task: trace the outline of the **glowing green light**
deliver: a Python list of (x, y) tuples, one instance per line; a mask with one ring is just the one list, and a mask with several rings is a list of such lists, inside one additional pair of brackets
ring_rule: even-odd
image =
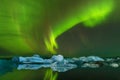
[(45, 75), (44, 80), (56, 80), (58, 75), (57, 73), (53, 73), (53, 71), (51, 70), (47, 70)]
[(107, 17), (107, 14), (108, 16), (113, 9), (113, 2), (105, 2), (100, 5), (102, 6), (96, 6), (92, 8), (89, 10), (88, 11), (89, 14), (88, 15), (86, 11), (87, 17), (86, 15), (83, 17), (86, 17), (85, 21), (83, 21), (84, 25), (90, 27), (94, 27), (95, 25), (100, 23), (104, 21)]
[[(61, 0), (53, 0), (53, 2), (51, 2), (44, 0), (14, 0), (10, 2), (6, 0), (1, 0), (0, 3), (0, 36), (0, 47), (1, 47), (8, 50), (12, 52), (18, 53), (34, 53), (32, 52), (42, 53), (41, 50), (45, 50), (52, 53), (56, 53), (55, 48), (58, 48), (58, 46), (56, 42), (56, 38), (60, 36), (63, 33), (71, 28), (77, 24), (82, 23), (86, 26), (89, 27), (94, 27), (95, 25), (100, 23), (104, 21), (113, 9), (114, 7), (114, 0), (101, 0), (94, 2), (88, 2), (90, 3), (89, 6), (86, 2), (84, 5), (80, 5), (81, 0), (78, 0), (74, 2), (78, 2), (72, 6), (73, 8), (70, 7), (72, 3), (65, 1), (66, 5), (64, 6), (66, 9), (66, 11), (63, 10), (65, 9), (60, 7), (62, 7), (59, 2), (63, 1)], [(51, 30), (47, 30), (49, 26)], [(77, 6), (74, 5), (78, 4), (77, 5)]]
[(65, 20), (59, 21), (57, 24), (59, 25), (55, 25), (54, 29), (53, 27), (53, 31), (56, 38), (57, 37), (66, 31), (71, 28), (75, 25), (79, 23), (84, 23), (85, 26), (89, 27), (93, 27), (97, 24), (103, 22), (103, 19), (104, 21), (109, 13), (110, 15), (110, 12), (112, 12), (114, 5), (114, 1), (112, 0), (107, 1), (109, 0), (102, 0), (100, 1), (96, 2), (98, 3), (93, 3), (89, 5), (86, 5), (82, 10), (81, 6), (77, 8), (73, 11), (68, 13), (66, 16), (67, 17), (63, 19)]
[(45, 43), (47, 50), (51, 52), (53, 54), (57, 53), (56, 52), (55, 49), (59, 48), (58, 47), (57, 43), (56, 43), (54, 35), (51, 33), (50, 34), (50, 38), (48, 39), (45, 38)]

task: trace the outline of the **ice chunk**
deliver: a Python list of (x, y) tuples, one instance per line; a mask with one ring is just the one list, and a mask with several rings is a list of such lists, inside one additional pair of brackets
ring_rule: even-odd
[(53, 55), (51, 59), (56, 62), (60, 62), (64, 60), (64, 57), (61, 55), (54, 55), (54, 57)]
[(41, 68), (49, 68), (50, 66), (50, 64), (19, 64), (17, 68), (19, 70), (26, 69), (33, 70), (37, 70)]
[(99, 66), (99, 64), (87, 63), (84, 64), (80, 67), (87, 68), (85, 67), (90, 68), (98, 68)]
[(80, 57), (79, 60), (84, 62), (88, 62), (99, 61), (104, 61), (104, 59), (97, 56), (89, 56), (87, 57)]
[(20, 56), (19, 58), (19, 62), (22, 63), (43, 63), (44, 61), (44, 59), (37, 55), (33, 55), (32, 57), (24, 57)]
[(59, 63), (54, 63), (51, 65), (51, 69), (54, 71), (63, 72), (65, 72), (72, 69), (77, 68), (77, 65), (76, 64), (72, 64), (68, 63), (69, 64)]
[(119, 64), (115, 63), (111, 63), (110, 66), (115, 68), (119, 67)]

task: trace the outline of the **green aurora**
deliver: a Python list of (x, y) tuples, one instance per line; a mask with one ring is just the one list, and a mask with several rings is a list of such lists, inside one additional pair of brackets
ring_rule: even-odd
[[(47, 53), (50, 53), (55, 54), (57, 50), (55, 50), (60, 48), (59, 44), (57, 44), (56, 39), (58, 38), (64, 33), (72, 28), (76, 25), (80, 23), (82, 23), (83, 24), (85, 28), (92, 29), (96, 27), (96, 25), (102, 24), (107, 19), (114, 9), (115, 5), (114, 0), (83, 0), (85, 1), (79, 0), (30, 0), (10, 0), (12, 1), (4, 0), (0, 0), (0, 48), (5, 50), (9, 52), (7, 55), (11, 56), (16, 55), (28, 55), (36, 53), (40, 53), (42, 55), (50, 55)], [(11, 80), (15, 79), (15, 75), (18, 79), (17, 80), (29, 79), (30, 80), (36, 79), (37, 80), (37, 76), (45, 79), (43, 80), (47, 80), (49, 77), (50, 79), (51, 80), (56, 80), (58, 76), (57, 72), (54, 74), (51, 70), (47, 70), (46, 72), (42, 70), (40, 70), (36, 72), (28, 71), (16, 71), (13, 73), (8, 73), (8, 74), (1, 77), (0, 78), (2, 80), (8, 79), (7, 80), (11, 79)], [(87, 44), (87, 40), (81, 33), (81, 35), (83, 42)], [(41, 75), (41, 73), (45, 73), (45, 78), (44, 75)], [(5, 55), (7, 54), (2, 53), (1, 54), (1, 55)]]
[(95, 26), (96, 25), (102, 23), (109, 15), (113, 10), (114, 8), (114, 0), (96, 0), (98, 1), (92, 0), (88, 1), (74, 0), (75, 1), (71, 0), (63, 1), (65, 0), (50, 0), (52, 1), (46, 0), (10, 0), (12, 1), (5, 0), (1, 0), (0, 3), (1, 3), (0, 8), (0, 47), (14, 54), (8, 54), (11, 55), (18, 55), (27, 54), (27, 55), (35, 53), (43, 53), (43, 56), (45, 53), (45, 55), (49, 53), (56, 53), (56, 49), (59, 49), (59, 45), (57, 44), (56, 39), (57, 38), (65, 32), (70, 29), (77, 24), (82, 23), (87, 27), (90, 28), (94, 28)]

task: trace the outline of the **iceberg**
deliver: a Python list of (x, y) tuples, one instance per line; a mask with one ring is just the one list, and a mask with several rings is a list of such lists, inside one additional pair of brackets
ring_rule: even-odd
[(115, 58), (103, 58), (96, 56), (89, 56), (85, 57), (85, 56), (77, 58), (73, 57), (75, 58), (64, 58), (64, 56), (60, 55), (54, 55), (50, 58), (49, 59), (45, 59), (40, 56), (36, 54), (30, 57), (25, 57), (19, 56), (21, 57), (13, 57), (12, 60), (13, 62), (18, 64), (18, 65), (17, 69), (20, 70), (24, 69), (37, 70), (41, 68), (50, 68), (54, 71), (61, 72), (65, 72), (72, 69), (79, 68), (98, 68), (104, 66), (109, 66), (115, 68), (119, 67), (120, 65), (120, 59), (119, 57)]

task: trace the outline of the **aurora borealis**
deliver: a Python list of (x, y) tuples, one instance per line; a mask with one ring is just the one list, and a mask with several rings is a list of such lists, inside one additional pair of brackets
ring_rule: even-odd
[[(66, 57), (73, 57), (88, 56), (95, 55), (93, 56), (108, 57), (113, 57), (120, 56), (120, 11), (119, 7), (120, 3), (120, 0), (0, 0), (0, 48), (1, 54), (0, 52), (0, 57), (23, 56), (29, 56), (34, 54), (38, 54), (43, 57), (49, 57), (56, 54), (60, 54)], [(120, 80), (119, 76), (120, 72), (119, 71), (120, 69), (108, 69), (104, 68), (102, 69), (94, 69), (96, 70), (89, 69), (75, 70), (63, 73), (60, 73), (54, 72), (49, 69), (41, 69), (36, 71), (26, 70), (21, 71), (15, 70), (13, 69), (9, 71), (4, 75), (0, 76), (0, 80), (49, 80), (47, 79), (54, 80), (108, 80)], [(108, 76), (108, 78), (104, 79), (102, 79), (106, 76)], [(99, 79), (97, 78), (95, 77), (99, 77)]]
[(40, 53), (46, 54), (49, 53), (56, 53), (56, 49), (59, 49), (59, 45), (57, 44), (56, 39), (65, 32), (67, 31), (76, 25), (80, 23), (82, 23), (86, 26), (84, 27), (93, 27), (93, 29), (96, 25), (101, 23), (105, 21), (108, 16), (109, 18), (109, 14), (114, 10), (114, 6), (115, 6), (114, 0), (100, 0), (94, 1), (96, 0), (87, 1), (75, 0), (73, 3), (73, 0), (66, 1), (62, 0), (50, 0), (52, 1), (46, 0), (13, 0), (10, 2), (6, 0), (1, 0), (0, 3), (1, 3), (0, 8), (0, 47), (13, 53), (17, 55), (17, 54), (21, 54)]

